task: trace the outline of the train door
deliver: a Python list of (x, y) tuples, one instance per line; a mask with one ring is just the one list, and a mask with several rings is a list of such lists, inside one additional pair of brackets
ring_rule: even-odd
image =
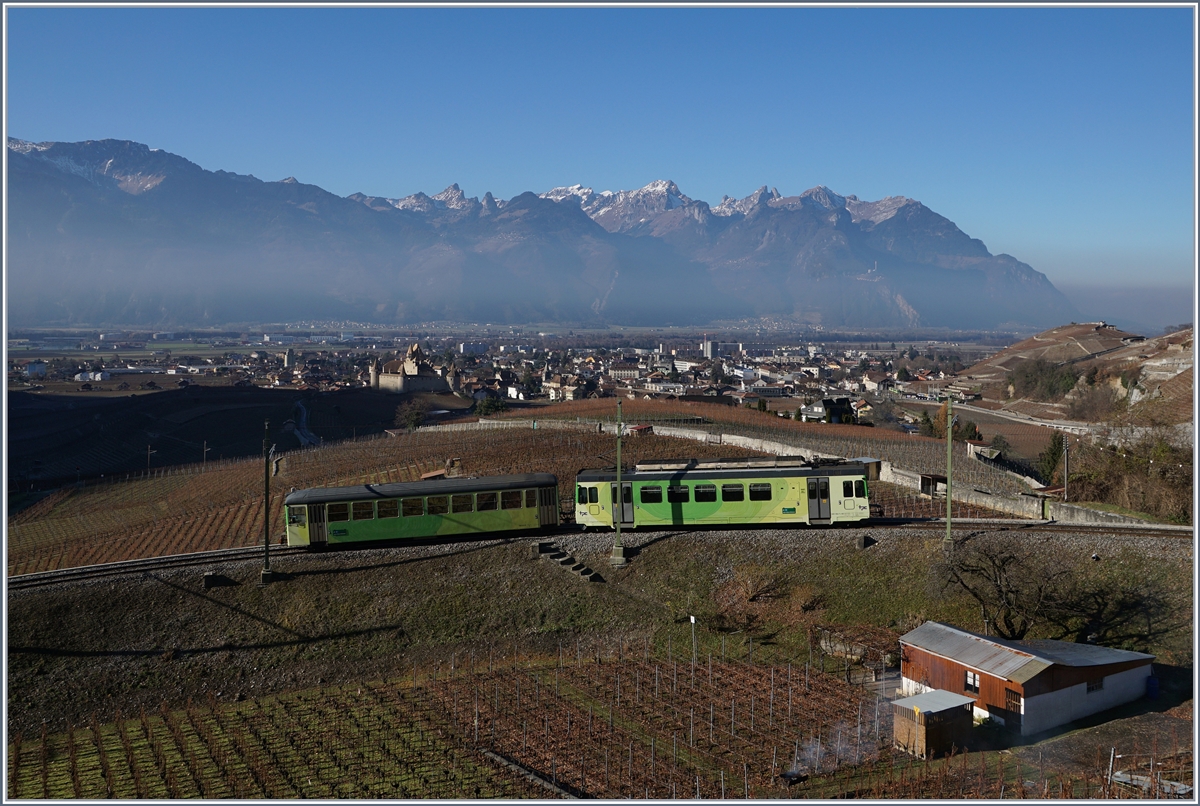
[(539, 525), (544, 526), (557, 526), (559, 522), (559, 511), (556, 487), (538, 488)]
[(311, 545), (319, 544), (323, 545), (327, 543), (327, 528), (326, 505), (321, 504), (309, 507), (309, 541)]
[(844, 479), (842, 482), (842, 503), (843, 509), (847, 512), (853, 512), (857, 511), (857, 501), (855, 500), (853, 479)]
[(825, 477), (807, 479), (808, 489), (809, 520), (830, 520), (831, 514), (829, 487), (829, 479)]
[(631, 482), (621, 482), (621, 488), (620, 505), (618, 505), (617, 485), (614, 481), (611, 485), (611, 491), (614, 515), (614, 525), (619, 516), (621, 525), (634, 524), (634, 509)]

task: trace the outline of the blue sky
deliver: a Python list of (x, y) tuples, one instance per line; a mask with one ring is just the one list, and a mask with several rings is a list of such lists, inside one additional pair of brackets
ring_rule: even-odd
[(617, 191), (672, 178), (688, 196), (717, 204), (723, 194), (743, 197), (765, 183), (791, 196), (819, 184), (868, 200), (900, 194), (921, 200), (997, 253), (1013, 254), (1061, 285), (1178, 286), (1194, 283), (1193, 14), (1191, 8), (777, 8), (603, 9), (573, 8), (7, 8), (7, 135), (32, 140), (130, 139), (182, 155), (205, 168), (230, 170), (272, 180), (291, 175), (340, 195), (434, 193), (457, 181), (469, 195), (510, 196), (575, 183)]

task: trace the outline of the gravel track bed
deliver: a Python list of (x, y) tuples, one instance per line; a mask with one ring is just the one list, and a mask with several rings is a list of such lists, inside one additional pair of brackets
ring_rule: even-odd
[[(944, 538), (945, 525), (932, 524), (927, 527), (877, 527), (860, 525), (851, 527), (783, 529), (731, 529), (623, 530), (621, 539), (629, 558), (645, 547), (667, 541), (682, 546), (735, 544), (753, 546), (760, 562), (798, 559), (798, 555), (813, 553), (834, 544), (853, 543), (859, 536), (870, 535), (885, 552), (888, 542)], [(379, 564), (410, 562), (477, 551), (500, 544), (527, 543), (532, 547), (539, 541), (552, 541), (561, 549), (599, 571), (607, 568), (616, 533), (591, 530), (562, 532), (514, 538), (372, 548), (356, 547), (273, 558), (272, 570), (281, 573), (320, 568), (350, 569)], [(1003, 524), (976, 523), (975, 528), (965, 533), (956, 529), (955, 536), (1012, 531), (1031, 541), (1053, 544), (1084, 556), (1113, 556), (1127, 549), (1168, 562), (1192, 563), (1193, 541), (1174, 537), (1152, 536), (1117, 528), (1089, 533), (1066, 533), (1008, 521)], [(156, 579), (198, 578), (206, 571), (240, 578), (261, 567), (261, 559), (256, 558), (199, 564), (180, 569), (150, 572)], [(60, 583), (64, 585), (109, 585), (120, 576)], [(146, 572), (132, 571), (130, 577), (145, 576)], [(9, 598), (22, 595), (23, 591), (12, 590)]]

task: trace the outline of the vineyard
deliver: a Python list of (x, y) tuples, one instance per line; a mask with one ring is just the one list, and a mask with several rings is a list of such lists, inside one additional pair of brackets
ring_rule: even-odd
[[(871, 457), (887, 461), (899, 468), (919, 473), (945, 474), (946, 448), (944, 441), (886, 430), (853, 425), (800, 422), (744, 408), (675, 401), (626, 400), (622, 403), (624, 422), (669, 426), (708, 432), (713, 435), (725, 433), (778, 442), (795, 447), (795, 452), (807, 455), (813, 452), (846, 458)], [(1021, 482), (1003, 471), (982, 463), (968, 455), (963, 443), (954, 443), (952, 468), (954, 484), (974, 486), (998, 492), (1017, 493), (1028, 490)], [(565, 402), (537, 413), (538, 419), (578, 420), (611, 423), (616, 422), (616, 403), (610, 399)], [(514, 412), (504, 415), (509, 418), (528, 418), (528, 412)]]
[[(9, 520), (8, 568), (10, 575), (129, 559), (260, 544), (263, 533), (263, 460), (245, 460), (216, 467), (196, 465), (160, 470), (145, 476), (63, 489)], [(282, 524), (281, 503), (288, 489), (419, 480), (422, 473), (442, 468), (448, 459), (459, 458), (462, 475), (486, 475), (545, 471), (558, 475), (561, 500), (569, 512), (574, 477), (580, 468), (614, 463), (612, 438), (590, 430), (520, 429), (457, 430), (423, 429), (407, 435), (375, 437), (282, 454), (272, 462), (271, 524)], [(628, 445), (625, 455), (631, 463), (646, 458), (683, 458), (692, 456), (751, 455), (755, 452), (661, 437), (650, 437)]]
[[(17, 733), (8, 747), (9, 798), (527, 798), (572, 797), (663, 799), (982, 797), (1080, 798), (1161, 794), (1156, 790), (1114, 789), (1099, 772), (1069, 772), (997, 752), (957, 753), (943, 760), (921, 762), (891, 752), (891, 706), (874, 687), (846, 682), (851, 668), (826, 658), (755, 657), (752, 643), (729, 644), (708, 634), (697, 649), (623, 640), (559, 646), (558, 657), (461, 653), (397, 679), (283, 694), (242, 702), (169, 705), (102, 724), (94, 714), (87, 724), (29, 739)], [(1190, 764), (1190, 753), (1177, 750), (1169, 758)]]
[[(119, 480), (64, 488), (9, 519), (8, 572), (18, 574), (138, 558), (253, 545), (263, 537), (263, 459), (173, 467)], [(270, 523), (282, 524), (282, 501), (288, 489), (419, 480), (422, 473), (443, 468), (449, 459), (458, 459), (462, 475), (486, 475), (543, 471), (557, 475), (564, 515), (569, 515), (574, 475), (582, 468), (612, 466), (616, 458), (612, 436), (596, 432), (594, 423), (548, 421), (536, 427), (484, 428), (469, 425), (419, 429), (409, 434), (368, 438), (276, 455), (272, 462)], [(923, 452), (945, 457), (942, 443), (880, 431), (863, 438), (859, 427), (798, 424), (748, 411), (707, 406), (731, 421), (702, 426), (795, 443), (797, 452), (814, 450), (849, 457), (868, 455), (921, 464)], [(623, 462), (628, 466), (644, 459), (713, 458), (762, 454), (734, 446), (650, 435), (624, 441)], [(945, 505), (892, 485), (875, 484), (872, 492), (889, 517), (943, 517)], [(660, 403), (631, 407), (627, 415), (697, 427)], [(989, 474), (1007, 479), (1002, 473), (965, 456), (954, 465), (956, 480)], [(987, 517), (986, 510), (955, 503), (956, 517)], [(593, 400), (580, 411), (595, 414)], [(575, 411), (565, 405), (553, 411)]]

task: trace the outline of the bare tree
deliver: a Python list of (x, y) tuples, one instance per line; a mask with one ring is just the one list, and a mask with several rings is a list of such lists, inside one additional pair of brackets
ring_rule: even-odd
[(943, 587), (960, 588), (981, 604), (984, 617), (1000, 637), (1017, 640), (1022, 638), (1036, 625), (1046, 620), (1051, 609), (1058, 600), (1070, 573), (1062, 564), (1043, 554), (1025, 538), (997, 533), (973, 533), (957, 540), (945, 556), (938, 571)]
[(1134, 562), (1113, 562), (1108, 558), (1097, 562), (1097, 569), (1090, 573), (1076, 572), (1064, 587), (1048, 614), (1049, 620), (1058, 627), (1062, 638), (1142, 651), (1179, 629), (1190, 628), (1190, 620), (1186, 615), (1179, 617), (1161, 581), (1141, 573)]

